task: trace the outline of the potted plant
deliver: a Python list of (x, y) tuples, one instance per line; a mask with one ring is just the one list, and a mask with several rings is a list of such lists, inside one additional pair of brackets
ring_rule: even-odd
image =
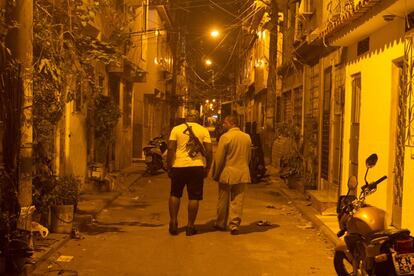
[[(93, 160), (104, 164), (103, 173), (104, 176), (110, 169), (110, 151), (111, 145), (115, 140), (115, 135), (114, 130), (120, 118), (121, 114), (118, 106), (110, 96), (106, 96), (98, 93), (91, 103), (89, 107), (87, 120), (88, 126), (93, 131), (92, 140), (93, 145), (92, 146), (94, 152), (92, 155)], [(95, 147), (98, 149), (95, 152)]]
[(281, 169), (279, 174), (281, 179), (285, 180), (289, 188), (298, 188), (300, 185), (300, 181), (304, 174), (304, 163), (303, 156), (296, 149), (281, 157), (280, 165)]
[(285, 180), (289, 188), (296, 188), (300, 187), (300, 182), (305, 173), (304, 159), (303, 152), (303, 144), (301, 140), (300, 128), (296, 125), (291, 122), (285, 122), (279, 124), (276, 128), (276, 132), (278, 137), (285, 139), (284, 146), (284, 150), (280, 157), (279, 165), (280, 169), (279, 175), (281, 179)]
[(61, 177), (56, 177), (55, 182), (54, 188), (51, 193), (51, 228), (52, 232), (59, 233), (71, 233), (74, 214), (77, 206), (79, 195), (79, 188), (80, 184), (78, 180), (72, 176), (65, 176)]

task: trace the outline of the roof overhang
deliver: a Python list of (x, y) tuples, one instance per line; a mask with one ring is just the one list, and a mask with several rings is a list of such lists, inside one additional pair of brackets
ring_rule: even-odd
[(317, 39), (311, 42), (305, 41), (304, 41), (299, 45), (295, 48), (294, 53), (298, 63), (306, 64), (308, 65), (312, 65), (316, 64), (321, 56), (324, 56), (338, 49), (340, 47), (325, 45), (322, 39)]
[(324, 39), (324, 43), (333, 46), (346, 46), (367, 36), (390, 23), (386, 20), (383, 17), (391, 15), (390, 18), (401, 19), (414, 10), (414, 1), (398, 0), (366, 0), (366, 5), (361, 5), (351, 14), (343, 18), (335, 25), (321, 33), (320, 38)]

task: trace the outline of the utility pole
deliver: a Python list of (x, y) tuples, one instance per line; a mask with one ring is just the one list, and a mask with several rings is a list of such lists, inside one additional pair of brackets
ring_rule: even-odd
[[(175, 33), (173, 33), (174, 37), (174, 40), (172, 44), (173, 62), (172, 82), (171, 95), (170, 97), (172, 101), (169, 102), (171, 103), (170, 110), (170, 129), (175, 125), (175, 119), (177, 111), (178, 103), (176, 95), (177, 95), (177, 77), (180, 72), (181, 62), (181, 53), (183, 40), (182, 33), (182, 28), (183, 24), (184, 16), (181, 10), (177, 9), (174, 14), (174, 22), (175, 26), (174, 27)], [(179, 7), (181, 1), (177, 0), (171, 2), (172, 8)]]
[(276, 83), (277, 77), (276, 68), (277, 64), (278, 34), (278, 7), (277, 0), (271, 0), (270, 7), (270, 26), (271, 26), (269, 31), (270, 35), (269, 42), (269, 70), (267, 82), (266, 109), (265, 133), (266, 139), (264, 139), (265, 156), (267, 159), (271, 159), (271, 154), (272, 142), (274, 138), (275, 122), (275, 115)]
[(176, 92), (177, 88), (177, 76), (179, 72), (180, 62), (180, 50), (179, 52), (180, 46), (180, 32), (178, 32), (175, 37), (176, 40), (173, 47), (173, 66), (172, 79), (171, 100), (172, 98), (170, 109), (170, 128), (174, 127), (177, 108)]
[(21, 68), (19, 77), (22, 84), (22, 101), (20, 106), (21, 110), (16, 110), (20, 114), (15, 118), (20, 121), (20, 142), (17, 160), (20, 162), (16, 163), (19, 174), (18, 199), (20, 206), (25, 207), (32, 205), (32, 168), (33, 164), (32, 157), (32, 145), (33, 141), (32, 120), (33, 89), (32, 76), (33, 44), (33, 0), (18, 0), (13, 2), (13, 6), (7, 7), (11, 9), (10, 18), (18, 23), (18, 27), (11, 31), (7, 39), (7, 45), (11, 51), (11, 55), (20, 65)]
[(277, 57), (278, 39), (278, 32), (277, 28), (278, 24), (278, 7), (277, 0), (271, 0), (270, 11), (270, 18), (271, 16), (270, 24), (271, 28), (269, 31), (270, 35), (269, 44), (269, 70), (267, 82), (267, 89), (266, 112), (266, 126), (273, 130), (275, 126), (275, 109), (276, 87), (276, 81), (277, 77), (276, 72)]

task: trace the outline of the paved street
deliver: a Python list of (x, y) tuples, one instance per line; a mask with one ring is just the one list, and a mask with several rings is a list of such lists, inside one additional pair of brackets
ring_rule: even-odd
[[(197, 223), (199, 234), (187, 238), (185, 234), (187, 195), (181, 203), (180, 217), (180, 235), (171, 237), (168, 232), (168, 213), (167, 202), (169, 191), (169, 180), (164, 172), (157, 176), (140, 178), (131, 188), (132, 192), (124, 193), (107, 208), (102, 211), (93, 224), (82, 230), (82, 240), (71, 240), (47, 261), (39, 266), (33, 275), (335, 275), (332, 262), (332, 246), (311, 224), (301, 217), (299, 213), (278, 191), (278, 181), (269, 179), (265, 182), (249, 186), (240, 235), (234, 237), (227, 232), (214, 231), (212, 227), (215, 211), (217, 187), (213, 181), (208, 180), (205, 186), (204, 199), (201, 203)], [(56, 261), (60, 256), (74, 256), (69, 262)], [(258, 221), (269, 221), (271, 226), (259, 226)]]

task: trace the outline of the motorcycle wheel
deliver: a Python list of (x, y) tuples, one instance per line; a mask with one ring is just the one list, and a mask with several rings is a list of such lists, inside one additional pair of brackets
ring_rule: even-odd
[(347, 276), (354, 275), (352, 266), (352, 262), (349, 260), (347, 258), (344, 252), (340, 251), (336, 251), (334, 255), (334, 267), (336, 272), (338, 276)]

